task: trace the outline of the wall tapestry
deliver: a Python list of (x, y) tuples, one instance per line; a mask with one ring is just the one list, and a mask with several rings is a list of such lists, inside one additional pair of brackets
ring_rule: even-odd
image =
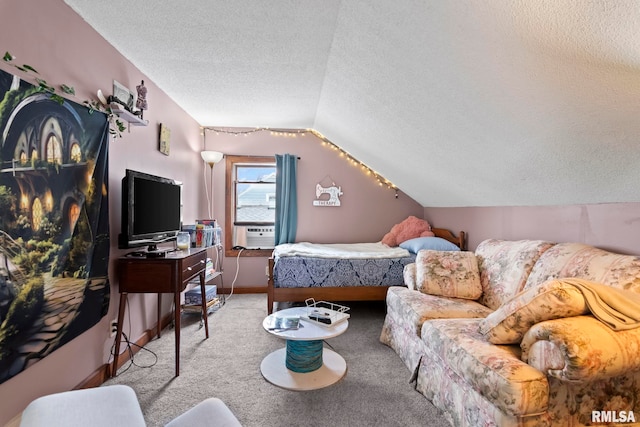
[(108, 187), (108, 122), (104, 113), (94, 112), (79, 104), (66, 100), (61, 104), (28, 83), (0, 69), (0, 383), (16, 375), (96, 324), (107, 312), (109, 300), (108, 263), (109, 258)]

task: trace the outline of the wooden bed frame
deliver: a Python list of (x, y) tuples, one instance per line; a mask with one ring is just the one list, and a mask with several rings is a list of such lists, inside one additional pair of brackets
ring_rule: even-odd
[[(267, 289), (268, 303), (268, 314), (273, 313), (273, 306), (274, 302), (302, 302), (309, 298), (313, 298), (317, 301), (330, 301), (334, 302), (345, 301), (376, 301), (385, 300), (388, 286), (364, 286), (344, 287), (284, 288), (275, 288), (274, 284), (273, 273), (275, 261), (273, 257), (268, 258), (268, 284)], [(457, 236), (447, 229), (437, 228), (431, 228), (436, 236), (447, 240), (457, 245), (462, 250), (466, 250), (467, 241), (465, 232), (461, 231)]]

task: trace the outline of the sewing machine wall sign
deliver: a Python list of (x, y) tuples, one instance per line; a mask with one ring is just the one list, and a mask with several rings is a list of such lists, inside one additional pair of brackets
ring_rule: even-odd
[[(341, 204), (339, 197), (343, 195), (343, 193), (340, 186), (336, 186), (334, 182), (331, 186), (327, 187), (323, 187), (319, 182), (316, 186), (316, 200), (312, 201), (314, 206), (340, 206)], [(326, 194), (329, 195), (329, 199), (320, 199), (321, 195), (322, 196)]]

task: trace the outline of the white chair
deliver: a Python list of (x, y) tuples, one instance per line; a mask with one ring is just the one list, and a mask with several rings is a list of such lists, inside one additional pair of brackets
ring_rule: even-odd
[(222, 400), (215, 398), (208, 398), (187, 411), (167, 424), (166, 427), (186, 427), (205, 426), (228, 427), (242, 427), (238, 420)]
[[(21, 416), (20, 427), (38, 427), (42, 426), (51, 427), (110, 427), (114, 426), (145, 427), (145, 421), (135, 392), (131, 387), (123, 385), (111, 385), (101, 387), (63, 392), (44, 396), (34, 400), (26, 407)], [(219, 398), (208, 398), (168, 423), (168, 427), (216, 426), (225, 427), (243, 427), (228, 407)]]

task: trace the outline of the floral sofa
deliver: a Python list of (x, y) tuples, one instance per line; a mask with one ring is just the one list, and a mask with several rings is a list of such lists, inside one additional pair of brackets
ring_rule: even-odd
[(406, 266), (404, 272), (406, 287), (391, 287), (386, 296), (387, 312), (380, 340), (395, 350), (413, 375), (416, 389), (443, 411), (450, 422), (457, 426), (577, 426), (598, 424), (597, 420), (640, 422), (640, 329), (631, 324), (627, 328), (615, 330), (592, 314), (583, 294), (570, 282), (579, 280), (614, 291), (623, 296), (640, 297), (640, 257), (617, 254), (579, 243), (554, 243), (530, 240), (516, 241), (486, 240), (473, 252), (419, 251), (415, 263)]

